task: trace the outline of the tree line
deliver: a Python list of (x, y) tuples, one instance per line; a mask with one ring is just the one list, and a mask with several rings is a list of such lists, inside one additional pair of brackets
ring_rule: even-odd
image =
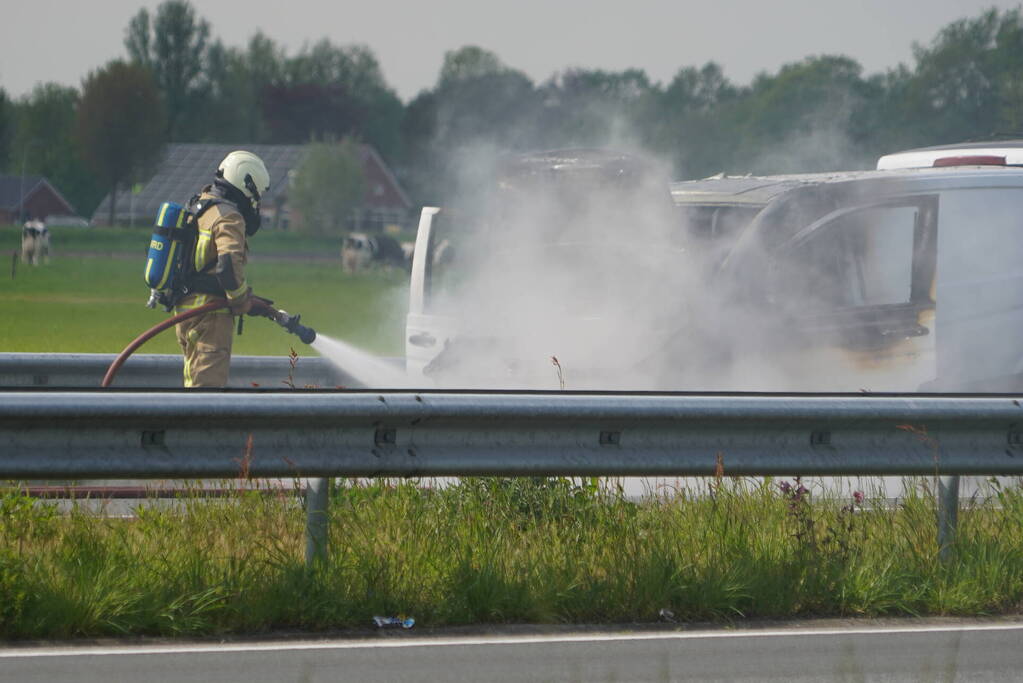
[(417, 202), (442, 204), (473, 162), (489, 153), (579, 146), (608, 146), (651, 151), (669, 162), (676, 178), (702, 177), (716, 173), (769, 173), (869, 168), (880, 154), (909, 147), (1020, 134), (1023, 111), (1023, 17), (1020, 10), (992, 10), (948, 24), (926, 45), (914, 45), (912, 65), (901, 64), (877, 74), (866, 74), (857, 60), (841, 55), (812, 56), (758, 75), (747, 85), (732, 82), (717, 63), (682, 67), (668, 83), (653, 82), (643, 70), (565, 69), (538, 83), (482, 47), (466, 46), (447, 52), (436, 83), (404, 104), (387, 82), (372, 49), (363, 45), (336, 45), (326, 38), (291, 54), (269, 36), (256, 32), (244, 46), (225, 46), (188, 0), (166, 0), (152, 13), (143, 8), (125, 25), (125, 56), (92, 71), (78, 88), (43, 82), (22, 98), (12, 99), (0, 88), (0, 167), (11, 173), (35, 173), (49, 176), (83, 215), (89, 215), (107, 192), (149, 178), (164, 142), (272, 143), (287, 144), (355, 140), (375, 146)]

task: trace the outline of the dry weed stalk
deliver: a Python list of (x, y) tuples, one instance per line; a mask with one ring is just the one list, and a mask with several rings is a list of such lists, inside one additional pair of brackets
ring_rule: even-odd
[(245, 481), (251, 482), (251, 476), (250, 471), (254, 448), (254, 443), (253, 434), (249, 433), (246, 440), (246, 444), (241, 458), (235, 458), (234, 461), (239, 464), (238, 487), (240, 493), (243, 486), (242, 482)]
[(556, 369), (559, 382), (560, 390), (564, 391), (565, 387), (565, 382), (564, 378), (563, 369), (557, 357), (552, 355), (550, 360)]
[(294, 381), (294, 374), (296, 369), (299, 356), (293, 347), (289, 347), (289, 372), (287, 378), (281, 382), (291, 389), (296, 389)]

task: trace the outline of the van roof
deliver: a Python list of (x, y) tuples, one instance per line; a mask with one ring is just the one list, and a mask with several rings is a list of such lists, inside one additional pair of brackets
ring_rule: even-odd
[(966, 142), (905, 150), (880, 157), (877, 164), (878, 170), (885, 170), (907, 168), (923, 168), (932, 167), (937, 160), (958, 157), (983, 157), (1004, 158), (1004, 166), (1023, 166), (1023, 140), (1017, 139), (1010, 140)]
[[(768, 176), (728, 176), (720, 175), (698, 180), (674, 182), (670, 187), (673, 200), (676, 205), (706, 205), (764, 207), (778, 196), (798, 188), (846, 183), (900, 183), (922, 184), (938, 182), (943, 187), (960, 183), (970, 186), (987, 184), (991, 180), (997, 180), (999, 185), (1004, 184), (1023, 187), (1023, 168), (982, 166), (969, 167), (907, 168), (888, 170), (868, 170)], [(1023, 142), (1019, 143), (1023, 153)]]

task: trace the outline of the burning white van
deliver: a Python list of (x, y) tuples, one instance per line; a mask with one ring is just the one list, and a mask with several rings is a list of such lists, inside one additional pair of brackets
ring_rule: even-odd
[[(1023, 169), (1003, 166), (856, 172), (768, 177), (717, 178), (671, 184), (675, 212), (670, 233), (644, 231), (642, 245), (628, 242), (628, 231), (615, 237), (602, 227), (589, 242), (584, 234), (551, 244), (519, 244), (516, 232), (495, 232), (489, 243), (494, 251), (524, 250), (537, 258), (537, 267), (504, 274), (529, 295), (516, 300), (509, 285), (489, 291), (477, 281), (477, 301), (487, 302), (489, 318), (510, 322), (501, 335), (475, 334), (479, 310), (443, 304), (445, 294), (458, 280), (458, 234), (445, 235), (444, 213), (432, 207), (424, 210), (415, 251), (406, 341), (408, 370), (413, 379), (444, 379), (447, 363), (470, 355), (485, 367), (488, 386), (503, 386), (500, 377), (548, 376), (543, 388), (559, 386), (549, 356), (558, 356), (569, 388), (694, 390), (847, 391), (1017, 391), (1023, 388), (1023, 351), (1017, 342), (1023, 332), (1023, 243), (1019, 227), (1023, 210)], [(568, 301), (571, 307), (534, 318), (532, 327), (519, 325), (523, 303), (548, 308), (551, 302)], [(586, 268), (576, 270), (545, 258), (569, 247)], [(446, 265), (436, 252), (444, 241), (456, 256)], [(595, 296), (576, 296), (573, 287), (590, 291)], [(617, 272), (613, 255), (623, 253)]]

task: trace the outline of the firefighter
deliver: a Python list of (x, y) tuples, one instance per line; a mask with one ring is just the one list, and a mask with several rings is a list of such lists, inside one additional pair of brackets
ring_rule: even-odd
[(184, 387), (224, 387), (228, 380), (234, 322), (234, 317), (248, 314), (255, 300), (244, 276), (248, 247), (247, 238), (255, 234), (260, 225), (259, 204), (261, 197), (269, 190), (270, 180), (265, 164), (257, 155), (247, 151), (232, 151), (220, 164), (212, 184), (203, 187), (196, 200), (198, 233), (193, 256), (194, 270), (188, 281), (189, 294), (175, 304), (175, 313), (180, 313), (226, 297), (230, 308), (208, 312), (180, 323), (176, 327), (177, 338), (184, 355)]

